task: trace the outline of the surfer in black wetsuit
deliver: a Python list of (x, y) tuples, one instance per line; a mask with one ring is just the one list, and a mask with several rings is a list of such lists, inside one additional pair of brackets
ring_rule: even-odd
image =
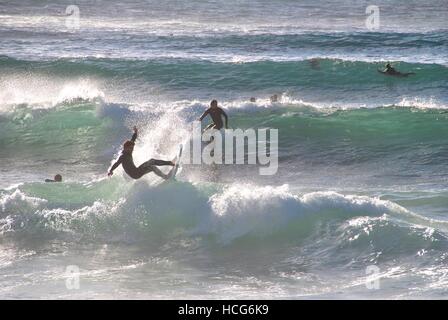
[(130, 177), (134, 179), (138, 179), (149, 172), (153, 172), (164, 179), (168, 179), (169, 175), (165, 174), (159, 170), (156, 166), (164, 166), (166, 165), (173, 166), (176, 164), (172, 161), (168, 161), (153, 159), (151, 159), (145, 162), (138, 167), (136, 167), (134, 163), (132, 154), (137, 136), (138, 131), (136, 127), (134, 127), (134, 133), (131, 139), (124, 142), (123, 147), (122, 153), (116, 162), (113, 164), (108, 173), (108, 176), (112, 176), (115, 169), (121, 164), (124, 170)]
[(224, 110), (219, 107), (218, 108), (218, 104), (217, 100), (212, 100), (210, 104), (210, 108), (209, 108), (203, 113), (199, 119), (199, 121), (202, 121), (209, 114), (213, 121), (213, 123), (207, 126), (204, 130), (205, 131), (212, 128), (215, 129), (219, 130), (224, 127), (223, 126), (222, 116), (224, 116), (225, 120), (225, 127), (227, 130), (228, 126), (228, 117)]
[(60, 174), (56, 174), (54, 177), (54, 179), (45, 179), (45, 182), (62, 182), (62, 176)]
[(391, 66), (390, 63), (387, 63), (385, 68), (384, 72), (388, 74), (395, 75), (399, 73), (396, 69)]
[(411, 72), (405, 73), (398, 71), (393, 67), (392, 67), (390, 63), (387, 63), (384, 70), (383, 71), (377, 70), (380, 72), (387, 75), (402, 77), (406, 77), (410, 75), (414, 75), (416, 73)]

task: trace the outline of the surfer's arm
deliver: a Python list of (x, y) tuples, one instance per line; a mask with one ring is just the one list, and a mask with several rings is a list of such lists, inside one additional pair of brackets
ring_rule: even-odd
[[(117, 161), (113, 164), (108, 173), (108, 177), (109, 176), (113, 175), (113, 171), (122, 163), (122, 156), (120, 156)], [(136, 135), (135, 133), (134, 135)]]
[(201, 121), (208, 115), (209, 111), (209, 109), (207, 109), (201, 116), (199, 119), (199, 121)]
[(137, 127), (133, 126), (135, 127), (133, 128), (134, 132), (132, 136), (131, 141), (135, 143), (136, 138), (137, 140), (138, 131)]

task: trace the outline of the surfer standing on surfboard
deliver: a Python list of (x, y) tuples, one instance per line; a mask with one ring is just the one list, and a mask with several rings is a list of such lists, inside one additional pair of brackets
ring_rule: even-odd
[(113, 164), (108, 173), (108, 176), (112, 176), (115, 169), (121, 164), (124, 170), (131, 178), (135, 179), (139, 179), (144, 175), (148, 173), (152, 172), (166, 180), (171, 176), (169, 174), (165, 174), (155, 166), (175, 166), (175, 163), (172, 161), (167, 161), (155, 159), (151, 159), (145, 162), (138, 167), (136, 167), (134, 163), (132, 154), (137, 136), (138, 132), (137, 128), (133, 127), (134, 133), (131, 139), (124, 142), (123, 147), (122, 153), (116, 162)]
[(228, 117), (227, 115), (222, 108), (218, 107), (218, 103), (217, 100), (212, 100), (210, 104), (210, 108), (209, 108), (203, 113), (199, 119), (199, 121), (202, 121), (209, 114), (213, 121), (213, 123), (208, 125), (204, 130), (205, 131), (212, 128), (215, 129), (220, 130), (223, 126), (222, 116), (224, 116), (225, 120), (225, 127), (227, 130), (228, 126)]

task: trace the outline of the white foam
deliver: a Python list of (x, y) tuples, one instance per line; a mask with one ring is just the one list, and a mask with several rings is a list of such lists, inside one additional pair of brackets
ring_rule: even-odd
[[(130, 189), (121, 191), (123, 198), (106, 201), (97, 200), (80, 208), (58, 207), (44, 199), (29, 196), (17, 189), (12, 193), (2, 195), (0, 202), (1, 214), (0, 226), (3, 231), (21, 231), (28, 233), (54, 231), (67, 233), (83, 237), (101, 237), (112, 241), (143, 237), (165, 237), (182, 230), (188, 234), (205, 236), (212, 235), (219, 243), (227, 244), (246, 236), (263, 238), (278, 234), (300, 238), (307, 237), (304, 231), (291, 227), (311, 222), (338, 221), (352, 228), (363, 229), (365, 224), (386, 219), (393, 218), (411, 228), (419, 228), (430, 233), (421, 237), (433, 237), (435, 233), (446, 232), (448, 223), (429, 219), (418, 215), (390, 201), (365, 196), (345, 195), (335, 192), (314, 192), (301, 195), (292, 192), (288, 185), (278, 186), (260, 186), (249, 184), (236, 184), (224, 186), (215, 185), (207, 186), (183, 182), (152, 185), (157, 178), (153, 177), (131, 183)], [(91, 188), (86, 186), (86, 192), (92, 192)]]
[(2, 214), (17, 213), (25, 212), (30, 210), (34, 210), (38, 208), (47, 203), (47, 200), (34, 197), (28, 196), (22, 192), (18, 188), (11, 194), (3, 194), (0, 199), (0, 206)]
[(447, 109), (448, 107), (447, 105), (440, 102), (433, 98), (425, 99), (418, 97), (404, 97), (395, 105), (403, 107), (412, 107), (420, 109)]
[(51, 108), (63, 102), (70, 102), (76, 99), (90, 100), (96, 98), (103, 98), (104, 94), (99, 88), (100, 86), (98, 81), (87, 78), (80, 78), (72, 80), (67, 80), (35, 75), (31, 76), (18, 74), (13, 76), (4, 76), (0, 77), (0, 105), (2, 108), (0, 111), (6, 112), (10, 112), (16, 105), (25, 104), (34, 109), (42, 109)]
[(381, 216), (385, 213), (395, 215), (409, 213), (406, 209), (392, 202), (364, 196), (344, 195), (334, 192), (314, 192), (299, 196), (290, 192), (287, 185), (279, 187), (258, 187), (251, 185), (234, 185), (224, 189), (222, 193), (215, 194), (209, 199), (214, 214), (213, 227), (223, 242), (228, 242), (236, 238), (251, 234), (256, 236), (271, 234), (284, 227), (293, 220), (302, 216), (320, 213), (327, 211), (334, 214), (338, 212), (349, 217), (355, 215)]

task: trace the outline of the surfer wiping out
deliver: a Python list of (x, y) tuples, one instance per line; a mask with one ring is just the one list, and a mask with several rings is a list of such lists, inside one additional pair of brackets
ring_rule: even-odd
[(218, 104), (217, 100), (212, 100), (210, 104), (210, 108), (209, 108), (203, 113), (199, 119), (199, 121), (202, 121), (209, 114), (213, 121), (214, 122), (210, 124), (203, 130), (205, 131), (212, 128), (215, 129), (220, 130), (223, 126), (222, 116), (224, 116), (225, 120), (225, 127), (227, 130), (228, 126), (228, 117), (224, 110), (219, 107), (218, 108)]
[(137, 137), (138, 131), (136, 127), (133, 127), (134, 133), (131, 139), (124, 142), (123, 147), (122, 153), (116, 162), (113, 164), (108, 173), (108, 176), (112, 176), (115, 169), (121, 164), (124, 170), (131, 178), (135, 179), (139, 179), (144, 175), (148, 173), (153, 172), (164, 179), (168, 179), (170, 175), (162, 173), (156, 166), (164, 166), (166, 165), (173, 166), (176, 164), (172, 161), (167, 161), (155, 159), (151, 159), (145, 162), (138, 167), (136, 167), (134, 163), (132, 154)]

